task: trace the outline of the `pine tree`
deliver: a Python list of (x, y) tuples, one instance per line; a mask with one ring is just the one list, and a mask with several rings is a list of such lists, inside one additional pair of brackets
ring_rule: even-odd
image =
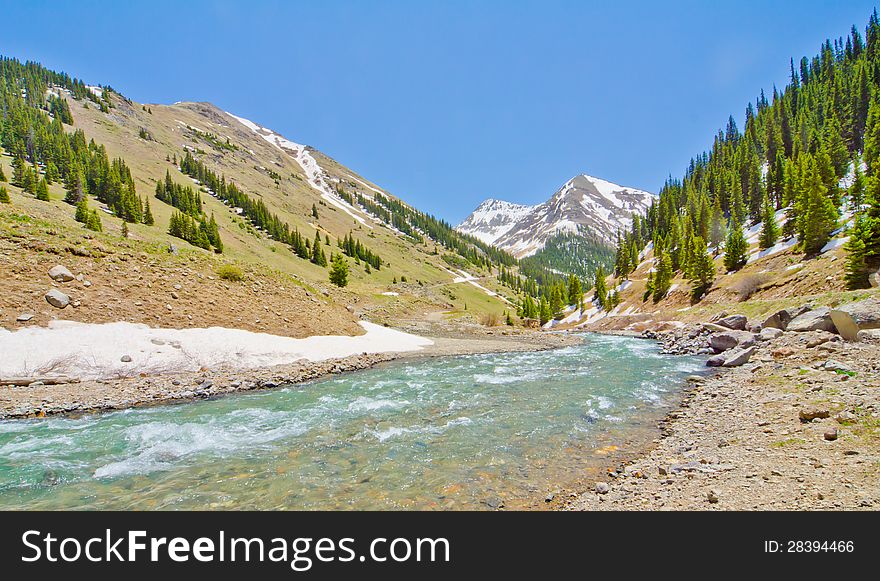
[(672, 262), (669, 253), (664, 251), (661, 255), (658, 261), (657, 270), (653, 282), (653, 299), (655, 303), (663, 299), (668, 293), (671, 286), (671, 282), (673, 274)]
[(720, 197), (716, 196), (713, 202), (710, 221), (709, 236), (709, 242), (715, 249), (717, 255), (723, 243), (727, 236), (727, 231), (725, 217), (720, 202)]
[(579, 306), (581, 302), (583, 293), (581, 284), (579, 278), (572, 274), (569, 277), (568, 284), (567, 303), (571, 305), (575, 305)]
[(336, 286), (343, 287), (347, 286), (348, 280), (349, 267), (347, 262), (341, 254), (336, 254), (333, 258), (330, 269), (329, 276), (330, 282)]
[(65, 202), (76, 205), (86, 198), (86, 180), (83, 172), (80, 166), (76, 165), (69, 174), (68, 178), (65, 182), (65, 189), (66, 191)]
[(40, 179), (37, 183), (35, 190), (35, 195), (38, 200), (45, 201), (49, 201), (49, 192), (48, 185), (45, 179)]
[(327, 261), (325, 255), (321, 246), (321, 240), (320, 233), (316, 231), (314, 242), (312, 244), (312, 249), (311, 262), (317, 265), (322, 266), (327, 266)]
[(85, 223), (87, 228), (94, 231), (99, 232), (103, 231), (102, 224), (99, 216), (97, 210), (92, 209), (88, 216)]
[(725, 245), (724, 265), (726, 270), (730, 272), (738, 270), (747, 264), (748, 243), (744, 235), (741, 223), (732, 216), (728, 236)]
[(775, 245), (779, 235), (779, 229), (776, 221), (774, 208), (770, 201), (769, 197), (765, 193), (763, 197), (761, 213), (762, 227), (759, 239), (759, 247), (763, 250), (767, 249)]
[(4, 186), (0, 186), (0, 203), (10, 204), (11, 200), (7, 188)]
[(808, 255), (816, 255), (829, 240), (837, 222), (837, 209), (832, 201), (827, 195), (827, 189), (822, 180), (815, 160), (808, 159), (799, 195), (798, 210), (798, 232), (804, 252)]
[(315, 204), (314, 205), (313, 203), (311, 212), (312, 216), (315, 220), (318, 220), (319, 218), (318, 210)]
[(12, 179), (11, 184), (24, 189), (24, 182), (28, 168), (26, 163), (23, 157), (17, 155), (12, 162)]
[(549, 303), (546, 298), (542, 295), (540, 299), (539, 306), (539, 320), (541, 325), (544, 325), (552, 319), (552, 314)]
[(86, 200), (81, 200), (76, 206), (75, 220), (80, 223), (87, 224), (89, 216), (89, 211), (88, 206)]
[(870, 271), (867, 266), (865, 245), (861, 238), (857, 235), (852, 235), (845, 246), (847, 253), (845, 264), (845, 278), (847, 289), (854, 289), (867, 288), (870, 286), (868, 278)]
[[(715, 277), (715, 264), (702, 237), (698, 236), (694, 238), (694, 249), (689, 278), (692, 290), (692, 297), (697, 301), (711, 286)], [(765, 193), (765, 199), (768, 199)]]
[(561, 290), (557, 287), (554, 287), (550, 293), (549, 306), (553, 318), (558, 319), (562, 317), (563, 302)]
[(146, 225), (151, 226), (155, 223), (153, 215), (151, 209), (149, 198), (146, 198), (144, 202), (143, 219), (143, 223)]
[(594, 300), (596, 300), (600, 309), (605, 309), (606, 305), (608, 292), (605, 280), (606, 276), (603, 268), (600, 264), (596, 269), (595, 273), (594, 286), (595, 291), (594, 294)]
[(129, 233), (128, 224), (124, 219), (122, 222), (122, 230), (121, 228), (122, 237), (127, 239), (129, 237)]
[(7, 177), (3, 169), (1, 164), (0, 167), (0, 183), (4, 183), (7, 182)]

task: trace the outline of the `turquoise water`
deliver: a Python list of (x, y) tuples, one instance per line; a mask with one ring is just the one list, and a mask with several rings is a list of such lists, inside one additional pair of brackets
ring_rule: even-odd
[(516, 507), (538, 502), (556, 484), (581, 478), (611, 446), (626, 447), (650, 430), (671, 402), (685, 375), (701, 368), (701, 358), (659, 356), (654, 343), (630, 338), (591, 335), (579, 346), (538, 353), (482, 355), (408, 361), (292, 387), (191, 403), (138, 409), (84, 417), (0, 422), (0, 508), (176, 509), (181, 508), (328, 509), (461, 508)]

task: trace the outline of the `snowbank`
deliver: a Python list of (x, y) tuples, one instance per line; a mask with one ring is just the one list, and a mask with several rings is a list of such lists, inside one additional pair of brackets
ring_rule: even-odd
[[(15, 331), (0, 330), (0, 376), (27, 376), (39, 373), (60, 373), (85, 379), (198, 370), (203, 367), (212, 368), (222, 367), (243, 369), (292, 363), (302, 359), (317, 361), (366, 353), (415, 351), (432, 344), (431, 340), (367, 322), (360, 322), (366, 333), (360, 336), (315, 336), (299, 339), (220, 327), (185, 329), (165, 329), (125, 322), (90, 324), (67, 321), (51, 321), (48, 327), (30, 327)], [(125, 356), (131, 357), (130, 363), (120, 361)]]

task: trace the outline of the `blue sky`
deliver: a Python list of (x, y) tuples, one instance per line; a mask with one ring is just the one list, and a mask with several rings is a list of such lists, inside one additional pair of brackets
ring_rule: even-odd
[(0, 54), (38, 61), (93, 83), (108, 84), (138, 102), (208, 101), (319, 149), (420, 208), (457, 223), (486, 196), (524, 203), (542, 202), (572, 175), (585, 172), (629, 186), (657, 191), (668, 174), (680, 175), (691, 156), (703, 150), (731, 112), (741, 124), (745, 105), (761, 91), (787, 82), (789, 57), (813, 56), (824, 38), (845, 35), (853, 23), (863, 30), (874, 4), (870, 1), (597, 2), (579, 1), (393, 1), (185, 2), (49, 2), (0, 1), (3, 23)]

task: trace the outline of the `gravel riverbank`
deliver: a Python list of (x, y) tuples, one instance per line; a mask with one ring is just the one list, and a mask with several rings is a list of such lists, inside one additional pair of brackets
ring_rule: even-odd
[(833, 332), (817, 331), (777, 334), (756, 344), (748, 363), (707, 376), (690, 378), (679, 408), (669, 413), (660, 426), (662, 433), (650, 450), (621, 465), (610, 468), (591, 490), (567, 495), (559, 509), (576, 510), (878, 510), (880, 501), (880, 343), (867, 341), (849, 343)]

